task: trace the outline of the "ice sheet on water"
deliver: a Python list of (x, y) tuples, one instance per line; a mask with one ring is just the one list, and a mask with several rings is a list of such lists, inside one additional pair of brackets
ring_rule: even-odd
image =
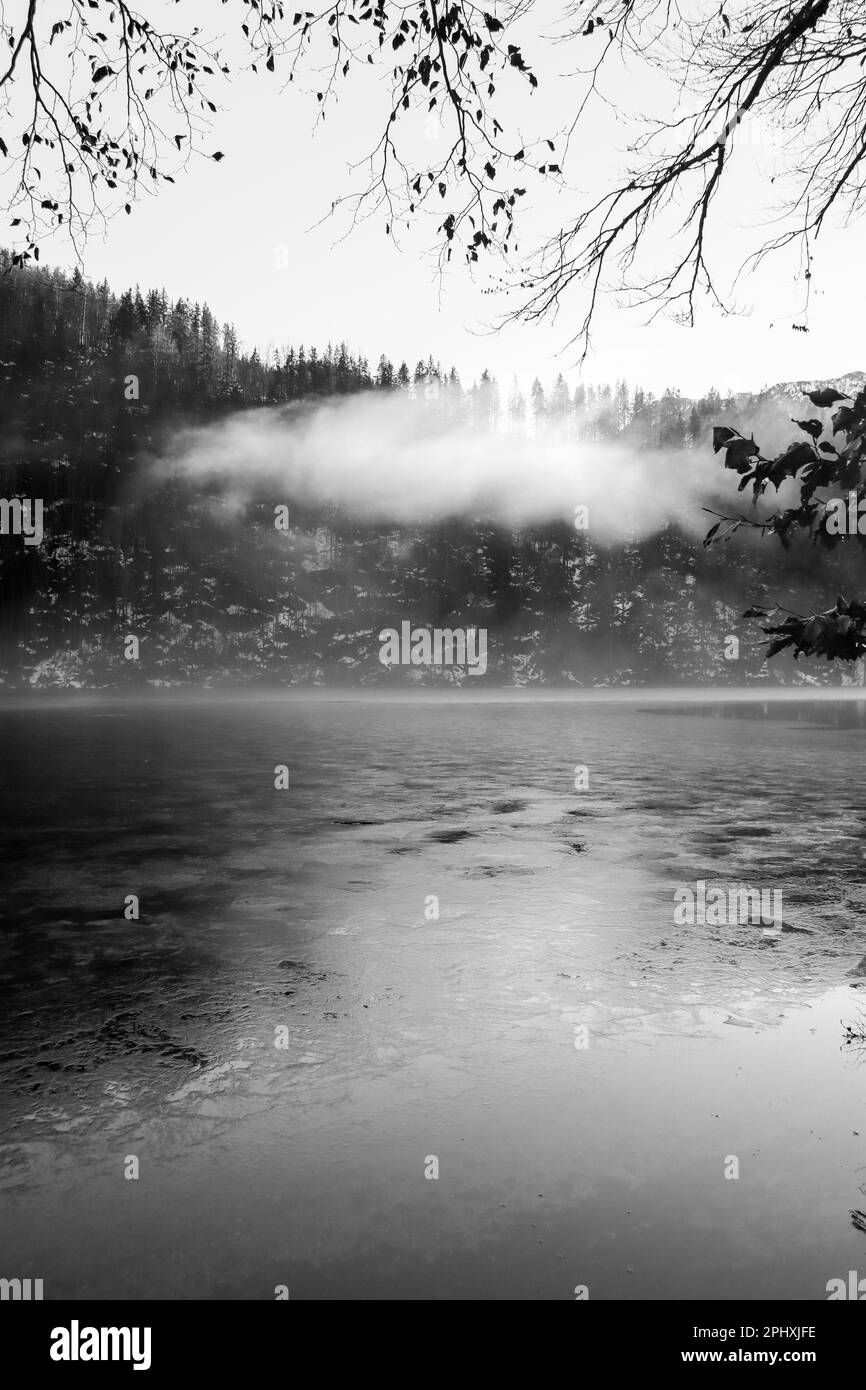
[[(781, 1001), (802, 1004), (842, 978), (864, 952), (866, 804), (851, 751), (857, 731), (800, 731), (797, 759), (786, 758), (787, 727), (567, 706), (467, 710), (277, 707), (174, 713), (118, 723), (97, 795), (92, 780), (107, 726), (78, 724), (76, 747), (42, 750), (65, 768), (66, 795), (53, 829), (42, 822), (6, 893), (0, 959), (13, 996), (0, 1048), (0, 1070), (12, 1131), (26, 1142), (79, 1143), (72, 1121), (84, 1117), (91, 1135), (121, 1110), (131, 1124), (150, 1115), (201, 1117), (203, 1105), (241, 1123), (245, 1101), (300, 1104), (401, 1065), (406, 1086), (423, 1055), (456, 1067), (508, 1056), (522, 1085), (571, 1044), (575, 1020), (591, 1023), (601, 1047), (643, 1046), (659, 1038), (722, 1035), (727, 1017), (774, 1026)], [(676, 927), (671, 916), (675, 889), (700, 880), (783, 889), (785, 919), (808, 930), (767, 938), (753, 925)], [(268, 773), (277, 747), (293, 771), (292, 795), (276, 796)], [(20, 782), (29, 776), (26, 749), (4, 748), (4, 772)], [(142, 920), (122, 920), (120, 883), (142, 893)], [(274, 1026), (290, 1029), (286, 1057), (273, 1048)], [(576, 763), (590, 768), (590, 788), (574, 791)], [(252, 1037), (259, 1046), (239, 1063), (238, 1043)], [(127, 806), (129, 785), (138, 785), (134, 815)], [(514, 1064), (513, 1043), (533, 1065)], [(424, 913), (431, 895), (439, 901), (435, 918)], [(113, 808), (118, 834), (105, 837)]]

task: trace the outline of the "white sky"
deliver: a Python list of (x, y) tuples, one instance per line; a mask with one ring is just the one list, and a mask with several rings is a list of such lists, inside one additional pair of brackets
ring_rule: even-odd
[[(435, 228), (429, 223), (406, 236), (402, 252), (385, 236), (382, 215), (340, 240), (344, 224), (330, 222), (311, 230), (335, 197), (347, 190), (347, 167), (365, 154), (380, 126), (385, 92), (371, 69), (367, 88), (347, 87), (339, 108), (314, 132), (315, 102), (292, 86), (283, 92), (279, 74), (236, 77), (220, 99), (224, 107), (203, 147), (226, 152), (222, 164), (198, 157), (177, 183), (112, 222), (105, 241), (90, 241), (85, 260), (86, 273), (120, 290), (133, 283), (208, 302), (219, 320), (233, 320), (245, 346), (323, 345), (343, 340), (376, 362), (381, 351), (410, 365), (429, 354), (457, 368), (467, 385), (487, 365), (506, 389), (515, 373), (526, 386), (537, 373), (547, 384), (561, 369), (573, 385), (578, 379), (575, 350), (558, 355), (576, 322), (577, 304), (565, 302), (557, 326), (509, 328), (493, 337), (482, 332), (496, 305), (483, 269), (474, 283), (456, 266), (440, 289), (429, 254)], [(670, 384), (696, 395), (710, 387), (748, 389), (781, 380), (837, 375), (866, 367), (862, 338), (864, 294), (859, 258), (864, 225), (825, 231), (816, 249), (809, 334), (791, 329), (802, 317), (802, 290), (791, 288), (791, 263), (773, 262), (739, 291), (745, 315), (723, 320), (705, 301), (694, 330), (664, 321), (646, 327), (643, 315), (603, 303), (583, 378), (593, 382), (623, 378), (658, 392)], [(767, 172), (775, 153), (757, 137), (745, 137), (735, 155), (730, 188), (714, 247), (722, 281), (733, 276), (749, 243), (742, 228), (766, 214)], [(632, 130), (601, 110), (572, 146), (566, 179), (590, 187), (614, 170)], [(574, 62), (564, 50), (535, 41), (526, 50), (543, 82), (533, 113), (561, 127), (574, 111), (578, 79), (563, 75)], [(578, 197), (552, 188), (532, 214), (531, 226), (549, 231), (561, 226)], [(191, 0), (173, 13), (200, 18), (204, 26), (227, 15), (201, 0)], [(72, 264), (71, 255), (57, 241), (42, 251), (44, 263)], [(632, 103), (644, 78), (637, 69), (615, 95)], [(276, 252), (287, 246), (289, 269), (277, 269)]]

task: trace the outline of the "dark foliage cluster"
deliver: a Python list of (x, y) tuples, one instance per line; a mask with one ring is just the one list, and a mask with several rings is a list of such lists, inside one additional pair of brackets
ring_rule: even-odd
[[(806, 392), (810, 404), (821, 415), (792, 421), (807, 438), (796, 440), (774, 458), (764, 458), (755, 439), (727, 426), (715, 426), (712, 447), (724, 451), (724, 466), (740, 475), (739, 491), (750, 488), (756, 505), (771, 489), (793, 494), (791, 504), (757, 521), (748, 517), (724, 518), (710, 528), (705, 544), (728, 539), (743, 527), (754, 527), (763, 535), (777, 535), (783, 547), (789, 550), (797, 534), (807, 535), (814, 544), (831, 553), (841, 546), (860, 548), (866, 543), (866, 519), (860, 526), (860, 507), (866, 499), (866, 387), (853, 398), (829, 385)], [(785, 611), (781, 606), (750, 608), (744, 617), (771, 620), (765, 628), (768, 658), (790, 650), (796, 659), (802, 656), (823, 658), (829, 661), (855, 661), (866, 655), (866, 602), (847, 599), (840, 594), (832, 608), (804, 615)]]

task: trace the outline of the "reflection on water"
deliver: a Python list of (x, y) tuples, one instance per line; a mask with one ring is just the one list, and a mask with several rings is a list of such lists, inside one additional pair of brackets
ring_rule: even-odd
[[(733, 718), (657, 705), (299, 702), (4, 710), (0, 753), (5, 859), (0, 940), (4, 1272), (45, 1278), (46, 1297), (268, 1297), (283, 1283), (294, 1297), (571, 1297), (580, 1283), (595, 1297), (825, 1297), (825, 1284), (866, 1259), (851, 1213), (866, 1206), (865, 1053), (843, 1033), (860, 1015), (856, 966), (866, 950), (863, 861), (866, 831), (859, 716), (839, 718), (836, 706), (790, 707), (772, 720), (753, 704)], [(770, 935), (754, 924), (674, 926), (673, 893), (698, 881), (783, 890), (785, 929)], [(291, 768), (290, 791), (274, 790), (276, 765)], [(140, 921), (123, 918), (128, 895), (139, 897)], [(137, 1183), (122, 1176), (131, 1154), (141, 1163)], [(575, 791), (576, 766), (589, 768), (589, 789)], [(739, 1159), (740, 1179), (724, 1179), (729, 1156)]]

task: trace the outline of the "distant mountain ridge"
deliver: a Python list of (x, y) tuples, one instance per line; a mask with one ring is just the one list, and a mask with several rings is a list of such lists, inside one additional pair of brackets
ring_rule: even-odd
[(757, 394), (761, 397), (787, 398), (793, 400), (800, 400), (809, 392), (825, 386), (834, 386), (841, 392), (854, 396), (866, 386), (866, 372), (854, 371), (838, 377), (828, 376), (805, 380), (779, 383)]

